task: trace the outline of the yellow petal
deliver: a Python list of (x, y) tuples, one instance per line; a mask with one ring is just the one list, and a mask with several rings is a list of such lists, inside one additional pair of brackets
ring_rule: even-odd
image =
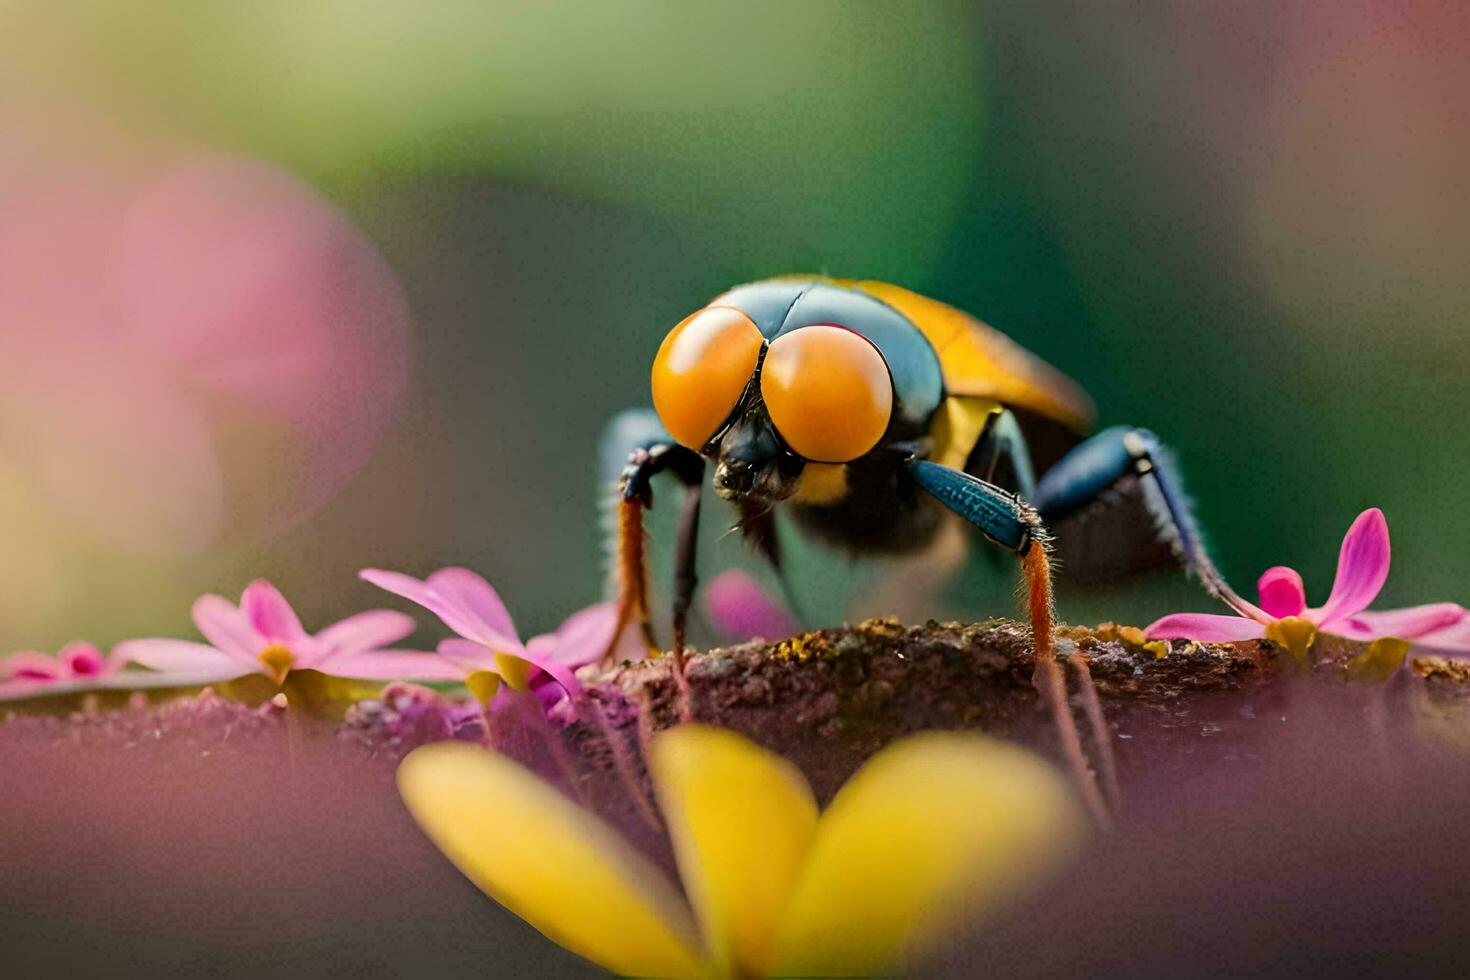
[(222, 696), (230, 700), (252, 706), (257, 706), (271, 699), (281, 690), (281, 684), (276, 680), (256, 670), (239, 677), (214, 685), (215, 690)]
[(878, 754), (844, 786), (820, 820), (810, 856), (777, 935), (777, 961), (781, 975), (866, 975), (895, 972), (904, 960), (955, 926), (966, 924), (1018, 889), (1041, 882), (1072, 853), (1085, 832), (1086, 821), (1064, 778), (1043, 760), (1013, 745), (976, 735), (927, 733), (901, 740)]
[(1304, 668), (1310, 665), (1310, 652), (1315, 644), (1317, 633), (1315, 625), (1304, 619), (1297, 617), (1287, 617), (1267, 623), (1264, 632), (1267, 639), (1283, 647), (1290, 653), (1298, 667)]
[(501, 682), (500, 676), (492, 671), (480, 670), (472, 673), (466, 678), (465, 685), (470, 694), (483, 705), (488, 705), (490, 701), (498, 690)]
[(1132, 626), (1123, 626), (1116, 629), (1117, 635), (1126, 642), (1134, 646), (1143, 647), (1147, 641), (1147, 635), (1142, 629)]
[(496, 671), (510, 688), (517, 691), (523, 691), (528, 688), (530, 671), (532, 666), (530, 662), (522, 658), (509, 653), (501, 652), (496, 652), (494, 656)]
[(1351, 681), (1384, 682), (1401, 667), (1410, 645), (1406, 640), (1394, 637), (1382, 637), (1372, 641), (1363, 652), (1350, 658), (1345, 665), (1346, 678)]
[(280, 688), (292, 710), (324, 719), (339, 720), (344, 718), (350, 706), (366, 698), (377, 697), (385, 683), (339, 677), (323, 673), (313, 668), (290, 670)]
[(295, 656), (289, 648), (280, 644), (271, 644), (261, 651), (257, 658), (278, 685), (284, 682), (286, 677), (295, 661)]
[(461, 743), (440, 742), (410, 753), (398, 769), (398, 787), (409, 809), (431, 840), (482, 890), (564, 948), (623, 975), (687, 976), (704, 972), (689, 911), (664, 876), (601, 822), (517, 763), (484, 748)]
[(795, 766), (729, 730), (687, 723), (657, 736), (650, 747), (650, 769), (673, 843), (682, 879), (702, 925), (706, 948), (724, 975), (761, 975), (769, 972), (775, 929), (808, 851), (817, 821), (817, 808), (809, 786)]

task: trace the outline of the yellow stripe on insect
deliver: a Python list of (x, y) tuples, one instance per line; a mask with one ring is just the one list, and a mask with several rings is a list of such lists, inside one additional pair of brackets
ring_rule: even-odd
[(796, 491), (791, 500), (796, 503), (811, 505), (823, 505), (835, 503), (844, 498), (848, 491), (846, 464), (808, 463), (803, 470)]
[(925, 335), (939, 356), (947, 391), (953, 395), (992, 397), (1013, 407), (1025, 408), (1063, 424), (1080, 433), (1091, 431), (1097, 414), (1090, 398), (1078, 384), (998, 331), (963, 311), (894, 285), (870, 280), (838, 280), (882, 300), (903, 314)]
[(930, 456), (933, 461), (956, 470), (963, 470), (990, 417), (1003, 409), (999, 403), (991, 399), (950, 396), (944, 400), (935, 416), (930, 431), (934, 446)]

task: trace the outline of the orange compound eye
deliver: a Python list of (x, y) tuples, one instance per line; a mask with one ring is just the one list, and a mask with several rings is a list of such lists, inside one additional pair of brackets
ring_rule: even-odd
[(851, 461), (870, 451), (886, 432), (892, 411), (893, 393), (891, 376), (884, 358), (869, 340), (854, 332), (835, 325), (806, 326), (776, 339), (769, 348), (762, 370), (761, 389), (768, 412), (780, 435), (794, 451), (811, 461), (838, 463)]
[(652, 395), (655, 409), (666, 430), (680, 444), (699, 451), (729, 418), (756, 369), (764, 339), (754, 322), (740, 310), (728, 307), (706, 307), (680, 322), (665, 338), (655, 358), (652, 371)]

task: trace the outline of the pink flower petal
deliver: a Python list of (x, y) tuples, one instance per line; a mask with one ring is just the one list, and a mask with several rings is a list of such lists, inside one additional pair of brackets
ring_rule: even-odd
[(462, 676), (482, 670), (496, 671), (496, 664), (492, 650), (472, 640), (456, 638), (442, 640), (437, 647), (438, 654), (458, 667)]
[(1414, 647), (1456, 655), (1470, 655), (1470, 617), (1455, 625), (1426, 634), (1411, 641)]
[(157, 671), (194, 673), (218, 673), (220, 679), (240, 676), (260, 669), (259, 664), (247, 669), (237, 660), (210, 646), (189, 641), (161, 638), (146, 638), (127, 641), (118, 645), (114, 653), (126, 660)]
[(476, 632), (481, 635), (465, 634), (472, 639), (481, 639), (492, 644), (506, 640), (513, 640), (518, 646), (520, 641), (512, 619), (499, 595), (483, 577), (468, 569), (450, 566), (433, 573), (424, 581), (434, 590), (480, 627)]
[(196, 599), (192, 612), (195, 625), (208, 642), (219, 652), (249, 666), (253, 670), (258, 668), (257, 657), (268, 643), (235, 605), (220, 596), (209, 594)]
[(103, 675), (113, 675), (123, 670), (129, 661), (126, 651), (121, 650), (115, 646), (107, 656), (103, 671)]
[(752, 576), (740, 570), (729, 570), (715, 577), (706, 590), (704, 600), (709, 617), (716, 630), (730, 642), (742, 642), (756, 638), (777, 639), (789, 636), (799, 631), (799, 625), (785, 608), (768, 594)]
[(481, 618), (464, 608), (461, 603), (445, 595), (425, 581), (400, 573), (377, 569), (363, 569), (358, 576), (368, 582), (420, 605), (436, 615), (451, 629), (465, 638), (508, 648), (519, 648), (520, 644), (517, 638), (500, 636), (491, 632)]
[[(565, 663), (557, 656), (557, 644), (553, 635), (548, 634), (534, 637), (526, 644), (524, 659), (532, 664), (529, 675), (529, 687), (535, 692), (545, 708), (556, 703), (566, 696), (566, 690), (555, 678), (534, 664), (542, 660), (555, 660), (560, 663)], [(580, 665), (566, 664), (573, 672)]]
[(1264, 637), (1264, 624), (1242, 617), (1197, 613), (1181, 613), (1164, 616), (1146, 628), (1145, 633), (1151, 639), (1170, 639), (1179, 638), (1205, 642), (1235, 642)]
[(1257, 582), (1261, 609), (1273, 618), (1283, 618), (1302, 615), (1307, 606), (1302, 577), (1293, 569), (1283, 566), (1276, 566), (1266, 571)]
[(33, 681), (45, 681), (58, 680), (64, 677), (64, 667), (56, 658), (34, 651), (20, 651), (0, 659), (0, 680)]
[(326, 672), (336, 676), (376, 680), (437, 681), (463, 679), (465, 673), (453, 663), (438, 654), (412, 651), (375, 650), (341, 656), (333, 659), (328, 667), (322, 667)]
[(517, 655), (549, 674), (570, 696), (580, 695), (582, 688), (571, 669), (550, 656), (526, 647)]
[[(579, 610), (566, 618), (551, 637), (550, 656), (573, 669), (596, 661), (606, 653), (613, 640), (618, 618), (618, 609), (616, 603), (602, 603)], [(535, 646), (542, 637), (532, 639), (527, 646)]]
[(1337, 624), (1337, 631), (1348, 638), (1369, 640), (1389, 636), (1411, 640), (1452, 627), (1466, 620), (1470, 612), (1455, 603), (1436, 603), (1391, 610), (1362, 612)]
[(61, 648), (57, 656), (66, 672), (75, 677), (93, 677), (101, 675), (106, 668), (107, 661), (95, 645), (85, 642), (72, 642)]
[(557, 645), (554, 635), (544, 634), (532, 638), (525, 646), (525, 651), (528, 655), (546, 659), (555, 658)]
[(1333, 632), (1333, 626), (1339, 620), (1354, 616), (1366, 609), (1377, 596), (1387, 578), (1390, 564), (1390, 543), (1386, 520), (1381, 510), (1371, 507), (1358, 516), (1346, 534), (1342, 543), (1334, 585), (1327, 601), (1316, 613), (1314, 620), (1320, 628)]
[(544, 713), (549, 710), (568, 697), (566, 690), (549, 675), (541, 673), (531, 683), (531, 690), (536, 696)]
[(416, 624), (412, 617), (400, 612), (388, 610), (372, 610), (349, 617), (320, 631), (314, 638), (317, 644), (323, 651), (324, 660), (337, 656), (380, 648), (399, 641), (415, 630)]
[(264, 579), (258, 579), (249, 584), (242, 595), (240, 610), (252, 626), (270, 643), (279, 643), (292, 647), (299, 646), (307, 636), (298, 617), (288, 602), (276, 587)]
[(60, 678), (41, 679), (25, 677), (0, 682), (0, 700), (20, 699), (37, 693), (55, 683), (60, 683)]
[(463, 617), (458, 616), (456, 610), (433, 589), (421, 580), (405, 574), (381, 569), (367, 568), (359, 571), (359, 578), (387, 591), (424, 607), (444, 621), (454, 632), (462, 632), (461, 626), (468, 628), (469, 624)]

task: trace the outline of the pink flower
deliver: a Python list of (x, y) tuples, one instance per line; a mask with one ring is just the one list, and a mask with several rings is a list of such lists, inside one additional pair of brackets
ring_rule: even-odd
[(534, 637), (523, 645), (506, 607), (493, 587), (482, 577), (469, 569), (452, 567), (436, 571), (423, 580), (391, 571), (367, 568), (359, 573), (364, 580), (420, 605), (434, 613), (459, 636), (441, 641), (437, 650), (480, 702), (487, 704), (498, 692), (502, 682), (513, 690), (534, 690), (545, 707), (582, 690), (574, 669), (599, 659), (612, 642), (618, 614), (613, 603), (591, 606), (569, 616), (554, 633)]
[(799, 626), (792, 615), (763, 589), (754, 577), (743, 571), (732, 569), (716, 576), (707, 587), (704, 598), (707, 613), (713, 626), (728, 642), (742, 642), (756, 638), (774, 640), (790, 636), (799, 631)]
[[(534, 636), (527, 642), (526, 647), (533, 663), (548, 660), (559, 664), (574, 672), (577, 668), (595, 662), (602, 657), (613, 640), (618, 618), (616, 603), (602, 603), (586, 607), (571, 614), (551, 633)], [(544, 707), (549, 709), (571, 692), (549, 672), (533, 672), (530, 684)], [(441, 641), (439, 648), (440, 654), (453, 661), (465, 653), (458, 640)], [(473, 662), (483, 663), (483, 647), (474, 661), (461, 659), (457, 661), (462, 668)]]
[(0, 659), (0, 698), (28, 695), (49, 684), (83, 682), (94, 680), (120, 672), (128, 661), (120, 647), (107, 657), (92, 643), (74, 642), (63, 647), (55, 657), (33, 651), (16, 652)]
[(1203, 642), (1228, 642), (1265, 638), (1280, 629), (1279, 624), (1289, 620), (1301, 621), (1320, 631), (1364, 642), (1391, 636), (1410, 641), (1412, 645), (1460, 653), (1470, 653), (1470, 611), (1454, 603), (1438, 603), (1374, 612), (1366, 610), (1386, 581), (1390, 563), (1390, 539), (1382, 510), (1373, 507), (1359, 515), (1343, 539), (1334, 584), (1325, 605), (1307, 608), (1301, 575), (1282, 565), (1265, 571), (1258, 583), (1260, 607), (1252, 607), (1252, 618), (1210, 614), (1182, 613), (1165, 616), (1146, 628), (1149, 638), (1185, 638)]
[(204, 595), (193, 606), (193, 619), (208, 644), (172, 639), (137, 639), (119, 645), (118, 652), (132, 661), (155, 670), (187, 675), (193, 683), (212, 683), (261, 672), (281, 684), (292, 670), (310, 669), (337, 676), (377, 680), (441, 680), (455, 677), (439, 657), (428, 653), (382, 649), (412, 632), (416, 625), (410, 616), (389, 610), (375, 610), (355, 615), (310, 635), (282, 594), (266, 580), (255, 580), (245, 589), (238, 607), (218, 595)]

